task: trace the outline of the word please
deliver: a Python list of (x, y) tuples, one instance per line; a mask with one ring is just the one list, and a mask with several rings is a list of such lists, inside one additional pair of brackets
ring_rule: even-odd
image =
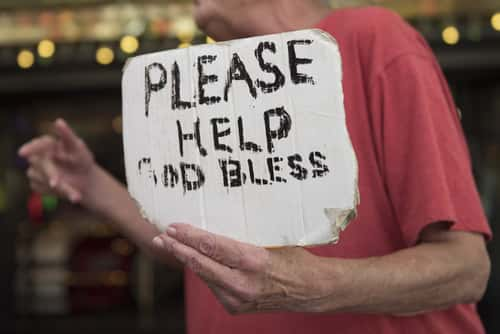
[[(248, 87), (248, 91), (251, 97), (256, 99), (258, 95), (258, 87), (263, 94), (267, 94), (277, 91), (285, 86), (286, 80), (284, 73), (277, 65), (265, 60), (265, 53), (277, 54), (277, 48), (274, 42), (267, 41), (259, 43), (254, 53), (261, 71), (274, 77), (273, 81), (266, 81), (259, 78), (254, 80), (249, 73), (245, 64), (237, 52), (233, 53), (227, 72), (223, 74), (225, 81), (220, 95), (209, 96), (206, 91), (207, 86), (218, 82), (221, 74), (209, 73), (206, 67), (211, 64), (216, 65), (218, 58), (216, 54), (198, 56), (196, 60), (197, 77), (197, 92), (193, 98), (182, 97), (181, 86), (181, 80), (183, 80), (178, 62), (174, 61), (171, 65), (170, 72), (170, 90), (167, 86), (168, 78), (167, 68), (164, 64), (157, 62), (145, 66), (145, 117), (149, 116), (151, 100), (156, 94), (164, 91), (171, 93), (171, 110), (183, 110), (193, 108), (199, 105), (214, 105), (227, 100), (234, 81), (241, 81)], [(296, 46), (309, 46), (314, 42), (310, 40), (292, 40), (287, 42), (288, 49), (289, 71), (292, 83), (296, 85), (303, 84), (315, 85), (313, 77), (304, 73), (299, 72), (299, 65), (311, 64), (314, 60), (307, 58), (298, 58)]]

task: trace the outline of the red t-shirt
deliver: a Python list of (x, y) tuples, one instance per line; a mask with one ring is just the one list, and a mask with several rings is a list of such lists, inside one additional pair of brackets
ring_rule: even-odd
[[(317, 26), (331, 34), (338, 41), (343, 61), (343, 82), (347, 123), (359, 163), (359, 187), (361, 199), (357, 218), (343, 233), (339, 244), (319, 247), (312, 250), (317, 255), (346, 258), (360, 258), (385, 255), (416, 244), (420, 231), (427, 225), (437, 221), (453, 222), (452, 229), (479, 232), (490, 238), (491, 233), (482, 209), (471, 171), (470, 160), (457, 112), (446, 82), (438, 64), (424, 39), (398, 16), (390, 11), (373, 7), (335, 10)], [(474, 305), (459, 305), (445, 311), (434, 312), (412, 317), (348, 314), (343, 315), (284, 313), (231, 316), (224, 310), (204, 283), (188, 271), (186, 277), (187, 328), (189, 334), (260, 333), (385, 333), (484, 333)]]

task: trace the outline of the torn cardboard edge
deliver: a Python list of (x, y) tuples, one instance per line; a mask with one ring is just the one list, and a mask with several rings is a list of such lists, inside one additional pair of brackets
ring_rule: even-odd
[[(356, 177), (355, 186), (356, 184), (354, 204), (353, 202), (353, 208), (342, 209), (334, 208), (325, 208), (324, 212), (331, 225), (331, 229), (327, 231), (318, 230), (306, 236), (300, 240), (298, 246), (305, 247), (314, 247), (329, 244), (336, 244), (340, 242), (340, 235), (357, 216), (357, 208), (360, 203), (360, 198), (358, 184), (358, 177)], [(327, 42), (332, 42), (339, 47), (337, 40), (329, 33), (320, 29), (312, 29)], [(321, 241), (323, 236), (328, 234), (331, 236), (326, 243)], [(359, 169), (356, 158), (356, 175), (359, 175)], [(349, 141), (353, 153), (355, 156), (355, 151), (351, 141)], [(340, 62), (342, 66), (342, 60), (340, 57)], [(343, 80), (343, 74), (340, 79)], [(342, 100), (344, 96), (342, 92)]]

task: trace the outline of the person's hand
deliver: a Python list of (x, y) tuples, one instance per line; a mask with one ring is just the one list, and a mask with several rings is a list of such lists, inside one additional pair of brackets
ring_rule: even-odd
[(317, 269), (323, 265), (320, 259), (307, 251), (299, 247), (269, 250), (236, 241), (201, 230), (186, 224), (171, 224), (167, 231), (153, 239), (155, 246), (174, 256), (182, 263), (204, 280), (227, 311), (233, 314), (273, 311), (300, 311), (315, 312), (315, 302), (326, 297), (326, 292), (321, 289), (312, 289), (312, 282), (316, 287), (320, 286), (323, 279)]
[(59, 119), (54, 122), (54, 127), (55, 137), (47, 135), (34, 139), (22, 146), (19, 150), (19, 155), (28, 160), (30, 166), (27, 172), (31, 187), (33, 190), (42, 194), (53, 194), (69, 200), (74, 203), (82, 202), (91, 184), (91, 174), (96, 165), (92, 154), (84, 142), (73, 131), (64, 120)]

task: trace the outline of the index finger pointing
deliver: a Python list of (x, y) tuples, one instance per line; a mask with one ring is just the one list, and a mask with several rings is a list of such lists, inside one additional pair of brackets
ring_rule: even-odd
[(76, 135), (72, 128), (67, 124), (65, 120), (64, 120), (60, 118), (55, 121), (54, 129), (56, 133), (59, 138), (67, 148), (74, 148), (78, 146), (80, 142), (80, 138)]

